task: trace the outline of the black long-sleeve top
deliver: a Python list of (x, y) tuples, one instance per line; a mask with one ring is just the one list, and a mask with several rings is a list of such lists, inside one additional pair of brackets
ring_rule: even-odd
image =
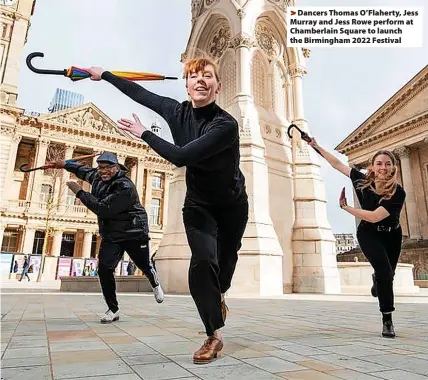
[(144, 131), (141, 137), (158, 154), (178, 167), (186, 166), (186, 181), (187, 187), (186, 204), (195, 204), (223, 206), (246, 201), (245, 179), (239, 167), (240, 160), (239, 141), (239, 129), (236, 120), (214, 102), (204, 107), (194, 108), (190, 101), (179, 102), (171, 98), (160, 96), (149, 91), (135, 83), (118, 77), (109, 72), (104, 72), (101, 77), (113, 85), (136, 102), (152, 110), (164, 118), (170, 128), (174, 144), (169, 143), (150, 131)]

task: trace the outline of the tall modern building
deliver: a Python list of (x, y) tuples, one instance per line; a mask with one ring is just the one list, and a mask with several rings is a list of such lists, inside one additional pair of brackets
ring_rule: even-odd
[(66, 109), (82, 105), (84, 102), (84, 96), (81, 94), (62, 89), (57, 88), (57, 89), (48, 109), (50, 113), (51, 113)]

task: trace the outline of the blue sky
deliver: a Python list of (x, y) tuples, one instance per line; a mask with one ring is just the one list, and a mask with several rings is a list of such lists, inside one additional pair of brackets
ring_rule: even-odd
[[(83, 94), (86, 102), (93, 102), (114, 120), (137, 113), (145, 124), (150, 125), (156, 115), (122, 95), (108, 83), (85, 81), (74, 83), (62, 77), (36, 75), (28, 70), (25, 64), (25, 58), (30, 52), (41, 51), (46, 57), (33, 60), (34, 65), (61, 70), (72, 65), (83, 67), (100, 66), (111, 70), (150, 71), (181, 77), (180, 54), (184, 52), (191, 28), (190, 0), (148, 1), (130, 0), (126, 2), (115, 0), (75, 0), (71, 3), (63, 0), (38, 0), (21, 63), (18, 106), (45, 113), (57, 87), (63, 88)], [(310, 131), (324, 147), (331, 150), (419, 71), (427, 64), (427, 22), (424, 27), (424, 48), (312, 48), (310, 57), (307, 63), (308, 73), (304, 78), (304, 108)], [(322, 163), (322, 176), (326, 180), (328, 217), (334, 233), (355, 232), (354, 218), (337, 207), (337, 201), (341, 188), (346, 185), (348, 194), (352, 194), (349, 180)], [(330, 0), (322, 5), (335, 6), (424, 6), (425, 0)], [(151, 90), (181, 100), (186, 98), (183, 79), (175, 81), (154, 82), (144, 85)], [(296, 0), (297, 6), (320, 5), (318, 0)], [(164, 137), (170, 137), (164, 122), (160, 120), (164, 128)]]

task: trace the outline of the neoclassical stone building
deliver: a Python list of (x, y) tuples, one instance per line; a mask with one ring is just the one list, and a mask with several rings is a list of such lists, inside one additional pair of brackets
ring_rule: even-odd
[[(50, 171), (20, 172), (19, 167), (25, 162), (38, 167), (55, 158), (70, 159), (74, 157), (104, 151), (110, 151), (116, 153), (120, 162), (129, 168), (128, 175), (135, 184), (149, 215), (152, 241), (152, 249), (156, 249), (162, 236), (162, 226), (166, 224), (169, 183), (171, 172), (171, 165), (157, 155), (144, 143), (130, 137), (118, 128), (113, 121), (93, 104), (86, 104), (78, 107), (36, 117), (25, 115), (22, 109), (10, 106), (2, 106), (1, 113), (2, 153), (7, 153), (7, 164), (0, 167), (0, 174), (4, 179), (1, 190), (2, 194), (0, 236), (2, 236), (2, 251), (40, 254), (47, 221), (55, 231), (49, 246), (49, 254), (56, 256), (62, 255), (78, 257), (95, 257), (97, 250), (97, 225), (96, 216), (80, 203), (64, 184), (68, 179), (79, 180), (65, 171), (57, 174)], [(96, 157), (83, 163), (96, 168)], [(55, 206), (54, 212), (48, 215), (51, 199)], [(89, 190), (89, 184), (81, 183), (85, 190)], [(61, 152), (62, 157), (56, 156), (54, 152)]]
[[(18, 168), (26, 162), (31, 166), (40, 166), (52, 159), (68, 159), (78, 156), (105, 151), (111, 151), (117, 154), (120, 162), (129, 168), (128, 175), (136, 185), (143, 204), (149, 214), (152, 252), (156, 250), (162, 237), (164, 227), (167, 221), (168, 196), (172, 167), (168, 162), (161, 158), (144, 143), (121, 131), (109, 117), (92, 103), (56, 112), (34, 116), (26, 114), (24, 110), (17, 106), (19, 64), (29, 27), (29, 21), (34, 9), (34, 0), (21, 0), (11, 6), (0, 6), (3, 32), (1, 43), (1, 90), (0, 183), (1, 205), (0, 242), (2, 251), (40, 254), (48, 227), (51, 232), (47, 247), (47, 253), (52, 256), (95, 257), (98, 249), (99, 241), (96, 216), (80, 203), (65, 185), (65, 181), (74, 178), (64, 171), (38, 171), (23, 174)], [(96, 167), (95, 158), (83, 163)], [(152, 129), (157, 132), (159, 125), (154, 125)], [(85, 190), (89, 190), (89, 184), (83, 184)]]
[[(428, 275), (428, 64), (403, 86), (361, 125), (337, 146), (336, 150), (347, 156), (350, 164), (362, 169), (367, 167), (372, 156), (380, 149), (387, 149), (394, 152), (399, 162), (399, 179), (407, 194), (404, 208), (400, 218), (405, 238), (402, 261), (411, 263), (415, 265), (415, 278), (421, 273)], [(358, 206), (358, 201), (354, 193), (354, 201)]]

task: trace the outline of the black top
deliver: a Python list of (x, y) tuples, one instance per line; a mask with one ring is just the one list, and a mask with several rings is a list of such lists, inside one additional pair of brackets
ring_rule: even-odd
[(239, 130), (236, 120), (214, 102), (201, 108), (194, 108), (190, 101), (179, 102), (173, 99), (155, 94), (135, 83), (118, 77), (109, 72), (104, 72), (101, 77), (112, 84), (133, 100), (157, 113), (166, 120), (170, 128), (175, 145), (164, 140), (148, 130), (144, 132), (141, 137), (158, 154), (178, 167), (186, 166), (186, 177), (187, 191), (185, 204), (193, 204), (225, 206), (238, 202), (245, 202), (247, 198), (245, 187), (245, 179), (240, 169)]
[(81, 165), (75, 162), (67, 162), (65, 166), (66, 170), (73, 173), (79, 178), (87, 182), (92, 185), (91, 193), (81, 190), (77, 192), (76, 197), (98, 217), (99, 232), (103, 239), (116, 242), (140, 238), (144, 240), (149, 240), (148, 220), (146, 211), (140, 202), (136, 188), (134, 184), (130, 179), (125, 176), (126, 172), (121, 170), (107, 182), (102, 181), (97, 169)]
[(385, 199), (380, 202), (381, 196), (372, 191), (369, 187), (362, 190), (356, 187), (365, 179), (365, 175), (354, 168), (351, 168), (350, 176), (360, 204), (362, 209), (370, 211), (374, 211), (381, 206), (385, 208), (390, 215), (376, 224), (388, 227), (394, 227), (398, 225), (401, 211), (405, 200), (406, 194), (402, 186), (398, 184), (395, 192), (391, 198), (386, 200)]

